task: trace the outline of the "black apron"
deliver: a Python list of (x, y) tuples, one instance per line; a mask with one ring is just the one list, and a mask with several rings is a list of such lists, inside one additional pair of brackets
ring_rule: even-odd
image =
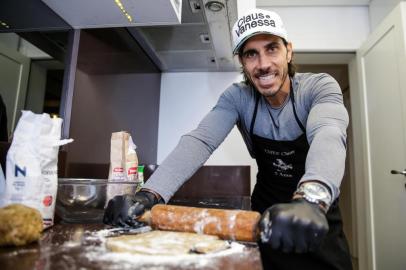
[[(256, 102), (250, 128), (250, 133), (258, 167), (257, 181), (251, 198), (252, 208), (254, 211), (258, 211), (262, 214), (267, 208), (277, 203), (286, 203), (290, 202), (299, 181), (305, 172), (305, 161), (309, 148), (304, 127), (296, 115), (294, 96), (291, 83), (290, 93), (291, 97), (291, 102), (296, 122), (304, 133), (296, 139), (291, 141), (280, 141), (264, 138), (253, 134), (253, 130), (256, 118), (260, 96), (259, 92), (256, 95)], [(302, 254), (292, 253), (285, 253), (273, 250), (269, 245), (258, 243), (260, 249), (263, 268), (272, 270), (293, 269), (300, 269), (325, 270), (334, 269), (347, 270), (352, 268), (348, 245), (342, 229), (342, 221), (337, 199), (332, 204), (326, 216), (329, 224), (329, 230), (321, 246), (316, 251)]]

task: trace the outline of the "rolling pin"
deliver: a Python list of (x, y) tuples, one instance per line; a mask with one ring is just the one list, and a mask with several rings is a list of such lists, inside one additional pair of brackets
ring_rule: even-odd
[(239, 210), (231, 210), (204, 208), (157, 204), (151, 210), (146, 212), (136, 220), (149, 224), (154, 229), (185, 232), (192, 232), (200, 234), (216, 235), (223, 239), (227, 240), (248, 241), (252, 242), (257, 240), (258, 236), (257, 226), (260, 216), (259, 212)]

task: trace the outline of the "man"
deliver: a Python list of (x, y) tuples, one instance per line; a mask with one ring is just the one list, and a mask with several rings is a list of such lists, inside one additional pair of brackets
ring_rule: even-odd
[(246, 82), (231, 85), (221, 96), (216, 105), (201, 122), (197, 129), (182, 137), (178, 145), (146, 183), (143, 190), (134, 196), (119, 196), (112, 199), (106, 208), (104, 220), (108, 224), (125, 226), (133, 224), (135, 218), (157, 203), (167, 202), (174, 193), (209, 157), (236, 124), (242, 135), (252, 157), (257, 160), (258, 168), (257, 182), (252, 195), (252, 209), (262, 213), (259, 228), (261, 238), (259, 242), (264, 269), (352, 269), (348, 247), (342, 229), (342, 225), (338, 204), (339, 187), (343, 176), (346, 151), (346, 129), (348, 125), (348, 115), (343, 103), (341, 91), (336, 81), (327, 74), (303, 74), (294, 72), (292, 45), (288, 40), (286, 31), (279, 16), (274, 12), (256, 9), (245, 14), (238, 19), (233, 28), (234, 54), (238, 55)]

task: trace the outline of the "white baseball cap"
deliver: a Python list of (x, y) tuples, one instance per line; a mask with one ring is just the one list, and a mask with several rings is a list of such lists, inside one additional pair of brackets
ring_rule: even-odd
[(266, 10), (258, 9), (254, 9), (242, 14), (237, 20), (234, 25), (232, 30), (233, 42), (233, 54), (238, 54), (239, 49), (244, 43), (248, 39), (253, 36), (260, 34), (270, 34), (278, 36), (288, 41), (287, 32), (281, 19), (279, 15), (275, 12)]

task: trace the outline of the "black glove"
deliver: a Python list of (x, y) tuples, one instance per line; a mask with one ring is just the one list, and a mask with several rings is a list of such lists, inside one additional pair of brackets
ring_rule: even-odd
[(140, 225), (135, 219), (140, 216), (147, 210), (151, 209), (155, 204), (159, 203), (163, 203), (163, 199), (158, 199), (156, 195), (151, 192), (145, 191), (141, 191), (133, 195), (122, 195), (116, 196), (109, 201), (104, 213), (103, 222), (106, 224), (110, 225), (126, 227), (130, 226), (135, 227)]
[(266, 210), (263, 214), (260, 220), (259, 225), (261, 240), (264, 243), (270, 244), (273, 249), (279, 249), (285, 252), (291, 252), (302, 253), (316, 250), (320, 245), (329, 228), (325, 214), (317, 204), (311, 203), (303, 199), (299, 199), (286, 204), (276, 204)]

